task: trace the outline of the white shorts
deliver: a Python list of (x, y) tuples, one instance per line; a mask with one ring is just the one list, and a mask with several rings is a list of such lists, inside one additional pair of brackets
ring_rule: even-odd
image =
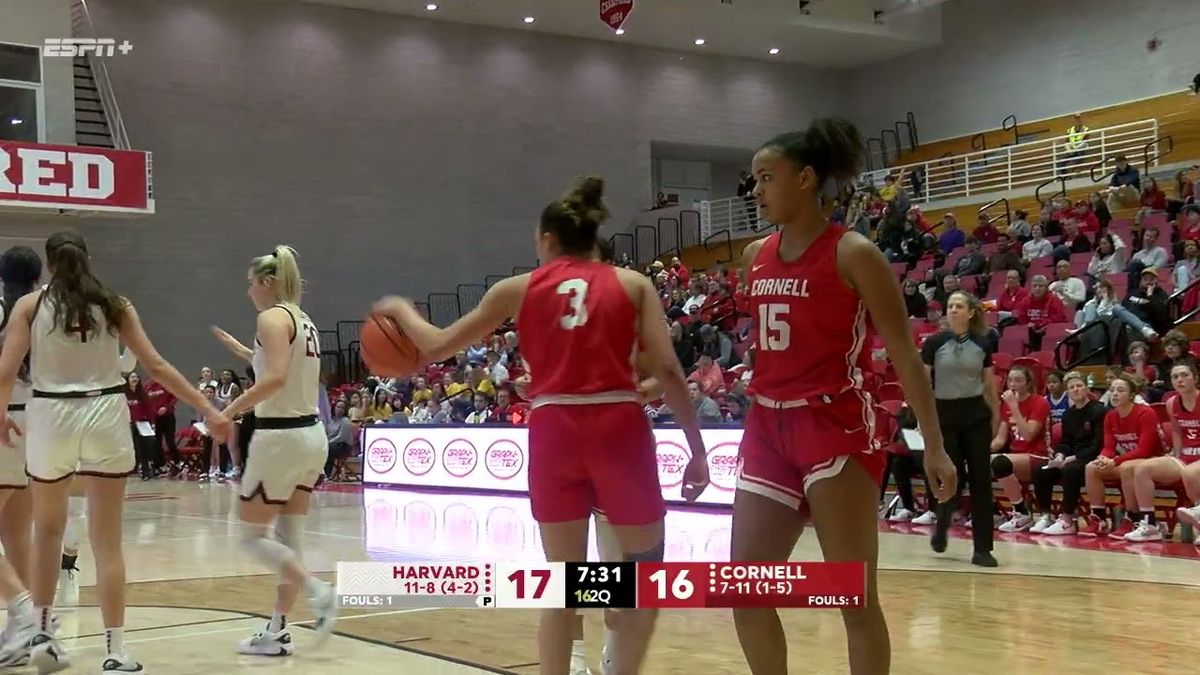
[[(0, 444), (0, 489), (21, 489), (27, 486), (25, 443), (24, 435), (19, 436), (14, 433), (9, 435), (14, 443), (14, 447), (6, 447)], [(28, 433), (25, 421), (25, 411), (12, 411), (8, 415), (18, 426), (23, 434)]]
[(88, 398), (32, 398), (26, 407), (26, 463), (29, 477), (38, 482), (57, 482), (75, 474), (104, 477), (124, 477), (133, 471), (136, 463), (128, 407), (124, 396), (119, 393)]
[(240, 497), (247, 501), (259, 495), (267, 504), (283, 504), (290, 500), (295, 490), (311, 491), (323, 469), (328, 453), (328, 442), (323, 425), (318, 422), (306, 427), (283, 429), (254, 429), (247, 453), (247, 459), (241, 479)]

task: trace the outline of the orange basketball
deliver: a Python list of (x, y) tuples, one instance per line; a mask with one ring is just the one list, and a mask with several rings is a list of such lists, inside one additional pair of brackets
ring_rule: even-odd
[(389, 377), (406, 377), (415, 372), (420, 366), (421, 354), (416, 345), (402, 333), (392, 318), (370, 314), (366, 319), (361, 330), (359, 339), (362, 358), (369, 368), (371, 374)]

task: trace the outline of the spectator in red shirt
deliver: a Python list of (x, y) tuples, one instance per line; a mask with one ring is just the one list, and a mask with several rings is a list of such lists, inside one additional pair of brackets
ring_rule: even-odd
[(1195, 240), (1200, 241), (1200, 205), (1193, 204), (1183, 207), (1182, 212), (1184, 222), (1180, 225), (1180, 238), (1184, 240)]
[(724, 389), (724, 379), (721, 369), (710, 356), (702, 354), (699, 358), (696, 370), (688, 377), (688, 381), (697, 383), (705, 394), (711, 397)]
[(1030, 346), (1035, 351), (1040, 349), (1046, 326), (1051, 323), (1062, 323), (1067, 321), (1065, 307), (1057, 296), (1048, 292), (1048, 281), (1044, 275), (1035, 275), (1031, 281), (1032, 291), (1017, 306), (1014, 316), (1019, 324), (1029, 326)]
[(687, 267), (683, 265), (678, 257), (673, 257), (670, 268), (670, 273), (678, 278), (681, 286), (688, 286), (690, 282), (691, 276), (690, 272)]
[(143, 480), (150, 480), (152, 476), (152, 459), (150, 449), (150, 439), (153, 435), (148, 436), (144, 435), (139, 427), (140, 422), (143, 428), (152, 426), (154, 416), (149, 404), (147, 394), (136, 372), (130, 372), (126, 377), (125, 391), (131, 422), (130, 426), (135, 452), (136, 461)]
[(992, 223), (990, 223), (987, 216), (981, 213), (978, 217), (978, 222), (971, 234), (982, 244), (988, 244), (997, 242), (999, 233)]
[[(155, 431), (155, 435), (151, 442), (151, 453), (159, 473), (172, 473), (182, 471), (182, 462), (175, 438), (176, 430), (176, 420), (175, 413), (177, 398), (155, 381), (150, 379), (145, 385), (145, 392)], [(164, 444), (171, 460), (165, 461), (163, 450)]]
[(1013, 316), (1021, 302), (1030, 294), (1021, 284), (1020, 272), (1014, 270), (1007, 270), (1004, 288), (996, 302), (996, 307), (1002, 319)]
[(1156, 211), (1165, 211), (1167, 206), (1167, 201), (1165, 193), (1159, 187), (1155, 179), (1148, 176), (1141, 192), (1140, 203), (1140, 207), (1135, 216), (1135, 222), (1140, 225), (1143, 221), (1145, 217)]
[(496, 402), (494, 407), (488, 420), (490, 422), (511, 424), (514, 423), (514, 414), (516, 411), (511, 401), (511, 394), (507, 388), (499, 388), (496, 393)]
[[(1104, 422), (1103, 449), (1100, 457), (1088, 464), (1085, 471), (1086, 491), (1091, 510), (1087, 523), (1078, 533), (1083, 536), (1103, 536), (1110, 530), (1105, 503), (1105, 481), (1121, 481), (1122, 485), (1132, 487), (1133, 470), (1140, 461), (1163, 454), (1163, 447), (1157, 415), (1151, 407), (1133, 401), (1142, 384), (1136, 376), (1122, 373), (1116, 376), (1110, 384), (1110, 403), (1113, 408), (1106, 416)], [(1139, 513), (1139, 506), (1133, 489), (1122, 489), (1126, 514)], [(1134, 530), (1132, 520), (1127, 516), (1110, 536), (1122, 538)], [(1147, 504), (1146, 508), (1153, 510), (1154, 504)]]
[(943, 311), (942, 304), (937, 300), (931, 300), (926, 307), (926, 317), (924, 321), (918, 323), (914, 329), (914, 336), (917, 347), (920, 349), (928, 337), (937, 333), (944, 329), (943, 322)]

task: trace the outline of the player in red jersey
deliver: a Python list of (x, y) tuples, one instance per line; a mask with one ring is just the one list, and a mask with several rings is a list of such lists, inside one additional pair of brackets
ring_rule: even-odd
[[(535, 238), (541, 268), (494, 284), (476, 308), (445, 330), (429, 325), (407, 299), (386, 297), (374, 306), (377, 313), (392, 317), (431, 362), (445, 360), (509, 318), (516, 316), (524, 357), (534, 375), (528, 386), (533, 402), (529, 425), (529, 484), (532, 512), (539, 524), (544, 550), (548, 561), (586, 561), (589, 517), (595, 508), (606, 513), (627, 561), (660, 561), (663, 555), (665, 510), (658, 479), (654, 436), (643, 410), (633, 363), (636, 344), (642, 344), (648, 374), (656, 378), (686, 437), (692, 457), (684, 472), (683, 497), (693, 502), (708, 484), (706, 454), (681, 368), (663, 326), (665, 319), (657, 291), (645, 276), (593, 260), (598, 228), (608, 214), (602, 200), (603, 180), (587, 177), (562, 199), (545, 207)], [(654, 611), (640, 610), (606, 616), (619, 642), (609, 672), (623, 675), (639, 671), (656, 619)], [(544, 610), (539, 631), (540, 674), (564, 675), (568, 672), (575, 610)]]
[[(875, 443), (873, 402), (863, 390), (863, 372), (869, 372), (870, 319), (881, 335), (926, 439), (925, 471), (940, 501), (955, 493), (956, 470), (944, 450), (929, 379), (914, 344), (899, 286), (881, 250), (863, 236), (827, 221), (821, 214), (821, 194), (831, 179), (849, 180), (855, 176), (863, 149), (861, 136), (851, 123), (841, 120), (816, 120), (807, 131), (784, 134), (762, 146), (752, 161), (762, 219), (780, 226), (780, 232), (746, 246), (741, 264), (750, 289), (750, 309), (757, 322), (757, 352), (751, 388), (756, 400), (746, 420), (734, 506), (731, 552), (734, 560), (755, 561), (788, 560), (803, 529), (805, 506), (810, 513), (826, 561), (865, 561), (867, 568), (867, 603), (864, 609), (843, 610), (852, 675), (879, 675), (890, 671), (890, 643), (876, 588), (877, 538), (877, 503), (885, 456)], [(788, 672), (786, 639), (776, 609), (734, 610), (735, 627), (746, 659), (753, 675), (783, 675)]]
[[(1177, 361), (1171, 368), (1170, 379), (1178, 395), (1170, 398), (1167, 403), (1171, 432), (1171, 454), (1151, 458), (1137, 464), (1133, 471), (1133, 481), (1137, 502), (1142, 509), (1141, 518), (1134, 531), (1125, 536), (1126, 541), (1160, 541), (1164, 536), (1155, 523), (1154, 508), (1154, 493), (1157, 486), (1169, 486), (1182, 481), (1193, 504), (1200, 503), (1200, 415), (1196, 364), (1189, 359)], [(1200, 523), (1200, 509), (1192, 507), (1176, 509), (1180, 521), (1194, 525)]]
[(1006, 390), (1001, 394), (1000, 423), (991, 444), (992, 457), (990, 463), (992, 475), (1000, 484), (1013, 507), (1013, 513), (999, 528), (1000, 532), (1011, 533), (1029, 530), (1033, 524), (1022, 488), (1022, 482), (1027, 484), (1032, 480), (1033, 472), (1045, 464), (1050, 457), (1051, 409), (1047, 398), (1035, 392), (1036, 384), (1032, 372), (1024, 366), (1013, 366), (1008, 373)]

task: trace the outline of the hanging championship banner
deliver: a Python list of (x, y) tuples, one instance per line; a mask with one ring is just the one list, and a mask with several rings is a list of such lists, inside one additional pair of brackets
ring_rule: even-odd
[(600, 16), (603, 22), (614, 30), (620, 29), (623, 24), (633, 9), (634, 4), (634, 0), (600, 0)]

